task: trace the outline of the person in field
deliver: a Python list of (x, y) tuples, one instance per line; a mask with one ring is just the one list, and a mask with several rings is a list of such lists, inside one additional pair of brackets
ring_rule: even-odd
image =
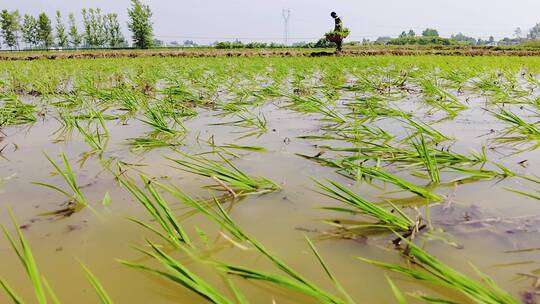
[[(337, 14), (336, 12), (331, 12), (331, 17), (333, 18), (335, 22), (335, 26), (334, 31), (337, 32), (342, 32), (343, 30), (343, 23), (341, 19)], [(337, 52), (341, 52), (342, 50), (342, 45), (343, 39), (339, 38), (335, 43), (337, 44), (337, 48), (336, 50)]]

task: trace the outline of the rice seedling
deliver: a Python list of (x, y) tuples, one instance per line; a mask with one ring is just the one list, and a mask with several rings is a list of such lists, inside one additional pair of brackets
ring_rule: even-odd
[(209, 188), (225, 190), (234, 197), (255, 194), (262, 194), (276, 191), (280, 189), (279, 185), (269, 179), (262, 177), (251, 177), (236, 167), (229, 161), (220, 155), (222, 162), (213, 161), (203, 157), (183, 155), (186, 159), (176, 159), (168, 158), (180, 166), (184, 170), (199, 175), (208, 177), (214, 180), (218, 184), (210, 186)]
[(381, 67), (372, 67), (367, 70), (360, 72), (353, 73), (356, 78), (354, 85), (346, 87), (347, 89), (356, 92), (371, 92), (382, 96), (394, 98), (400, 98), (403, 96), (403, 92), (402, 88), (408, 78), (408, 74), (399, 74), (398, 77), (393, 77), (394, 71)]
[(403, 294), (394, 283), (387, 275), (386, 278), (388, 282), (395, 297), (398, 304), (407, 304), (407, 301), (404, 295)]
[[(453, 269), (411, 242), (407, 242), (407, 248), (405, 255), (412, 263), (420, 268), (420, 270), (405, 267), (395, 264), (386, 263), (359, 257), (357, 259), (407, 276), (417, 280), (426, 282), (454, 290), (461, 293), (475, 303), (514, 303), (516, 304), (520, 302), (507, 292), (498, 287), (494, 281), (486, 275), (480, 272), (477, 268), (473, 266), (474, 270), (481, 279), (481, 281), (475, 280)], [(438, 299), (421, 295), (422, 299), (430, 303), (454, 303), (445, 299)]]
[(253, 152), (266, 152), (267, 150), (266, 148), (259, 146), (249, 146), (245, 145), (229, 144), (223, 144), (221, 145), (212, 145), (212, 147), (220, 148), (224, 149), (228, 149), (241, 150)]
[(404, 179), (390, 173), (378, 167), (357, 167), (358, 173), (365, 178), (376, 179), (381, 181), (387, 183), (393, 184), (402, 189), (417, 194), (417, 195), (435, 202), (442, 199), (439, 195), (435, 194), (423, 187), (414, 184)]
[(235, 125), (245, 127), (253, 127), (257, 128), (261, 132), (266, 132), (267, 130), (267, 121), (266, 117), (262, 114), (256, 115), (254, 113), (250, 112), (241, 112), (236, 115), (241, 119), (239, 121), (232, 123)]
[[(336, 159), (337, 163), (373, 160), (377, 163), (381, 163), (396, 164), (407, 168), (424, 166), (424, 159), (418, 153), (418, 152), (407, 147), (400, 147), (391, 143), (378, 143), (371, 141), (360, 140), (355, 142), (358, 147), (348, 147), (342, 148), (327, 146), (318, 146), (322, 150), (326, 150), (336, 152), (343, 152), (354, 153), (354, 155)], [(471, 152), (469, 156), (443, 149), (439, 149), (426, 145), (427, 150), (437, 164), (439, 168), (455, 165), (472, 165), (483, 164), (488, 161), (485, 147), (479, 152)], [(304, 136), (300, 138), (308, 139), (329, 140), (337, 140), (340, 139), (336, 137), (314, 136)], [(296, 154), (305, 158), (315, 160), (323, 159), (319, 157), (312, 157), (301, 154)]]
[[(145, 119), (139, 119), (144, 123), (152, 127), (155, 131), (160, 132), (171, 135), (176, 135), (183, 131), (180, 131), (173, 127), (171, 127), (165, 114), (165, 112), (162, 108), (154, 107), (147, 107), (145, 114)], [(180, 124), (180, 127), (182, 127), (179, 120), (175, 119), (175, 124)]]
[(132, 218), (129, 219), (151, 231), (169, 243), (174, 247), (178, 248), (182, 244), (190, 245), (191, 242), (184, 230), (177, 221), (175, 216), (164, 199), (159, 193), (148, 178), (141, 176), (141, 180), (145, 186), (146, 191), (141, 190), (136, 184), (135, 182), (127, 178), (120, 178), (119, 181), (137, 200), (148, 212), (159, 225), (162, 231), (156, 229), (138, 220)]
[(106, 291), (102, 285), (92, 272), (84, 265), (82, 265), (82, 267), (85, 272), (86, 276), (88, 280), (91, 284), (102, 304), (112, 304), (113, 302)]
[[(73, 171), (65, 154), (63, 152), (60, 154), (64, 170), (46, 154), (44, 155), (54, 168), (56, 174), (60, 175), (68, 187), (69, 190), (65, 190), (52, 184), (41, 182), (33, 182), (33, 184), (45, 187), (56, 191), (64, 195), (70, 199), (68, 206), (64, 209), (54, 212), (54, 214), (69, 216), (75, 212), (79, 211), (83, 208), (88, 206), (89, 204), (83, 193), (81, 192), (80, 187), (77, 182)], [(71, 193), (67, 192), (71, 190)]]
[[(16, 235), (16, 239), (2, 223), (0, 225), (5, 237), (9, 243), (11, 248), (15, 253), (24, 269), (26, 274), (32, 285), (37, 303), (43, 304), (50, 303), (60, 303), (59, 299), (43, 274), (39, 270), (35, 259), (29, 244), (22, 232), (10, 208), (8, 213), (13, 223)], [(89, 280), (99, 296), (101, 303), (106, 304), (112, 303), (107, 293), (95, 276), (91, 272), (86, 266), (81, 265), (86, 273)], [(25, 303), (15, 290), (11, 288), (5, 279), (0, 278), (0, 286), (6, 293), (13, 303)]]
[[(22, 233), (12, 212), (8, 210), (10, 216), (13, 223), (14, 228), (16, 232), (17, 242), (4, 225), (0, 223), (0, 227), (3, 231), (5, 237), (10, 244), (11, 248), (16, 254), (25, 271), (27, 276), (31, 282), (37, 302), (41, 304), (47, 304), (49, 299), (57, 303), (55, 294), (48, 286), (44, 278), (39, 271), (30, 247), (26, 239)], [(23, 302), (21, 298), (8, 284), (4, 279), (0, 279), (0, 284), (4, 290), (14, 303), (21, 303)], [(19, 245), (16, 245), (18, 240)]]
[(395, 109), (389, 106), (389, 102), (385, 98), (378, 96), (361, 97), (354, 101), (345, 103), (345, 105), (352, 111), (347, 115), (350, 117), (354, 117), (363, 116), (370, 119), (376, 119), (382, 117), (401, 117), (405, 116), (408, 117), (412, 115), (402, 111), (398, 109)]
[(347, 121), (343, 114), (342, 114), (334, 107), (333, 107), (331, 102), (325, 101), (315, 96), (308, 96), (306, 97), (293, 94), (286, 96), (290, 99), (291, 105), (287, 107), (299, 112), (312, 113), (317, 113), (323, 115), (324, 119), (330, 121), (338, 123), (344, 123)]
[(0, 127), (8, 126), (13, 125), (21, 125), (33, 123), (37, 120), (34, 114), (36, 111), (36, 106), (24, 103), (15, 95), (0, 95)]
[(234, 275), (247, 279), (262, 281), (274, 284), (278, 286), (296, 291), (313, 297), (324, 303), (354, 303), (354, 302), (333, 276), (317, 251), (309, 239), (306, 239), (312, 251), (327, 275), (333, 282), (345, 299), (342, 299), (321, 289), (305, 278), (268, 250), (259, 242), (255, 239), (249, 236), (238, 226), (221, 206), (219, 202), (215, 201), (216, 209), (209, 208), (201, 203), (185, 194), (177, 188), (160, 185), (164, 190), (170, 193), (180, 201), (191, 206), (216, 223), (240, 241), (250, 243), (261, 254), (266, 258), (286, 276), (249, 269), (244, 267), (231, 265), (226, 263), (215, 262), (216, 266), (227, 274)]
[[(225, 211), (217, 201), (215, 200), (217, 211), (188, 196), (175, 187), (170, 187), (159, 183), (155, 183), (160, 188), (171, 194), (181, 202), (194, 208), (220, 226), (240, 241), (248, 243), (255, 247), (258, 252), (270, 260), (284, 275), (259, 271), (212, 260), (210, 264), (223, 275), (233, 275), (248, 279), (266, 282), (301, 293), (311, 296), (325, 303), (355, 303), (350, 297), (332, 274), (312, 242), (306, 238), (309, 246), (325, 273), (344, 297), (344, 300), (319, 288), (290, 267), (269, 251), (260, 243), (246, 234), (242, 230)], [(213, 287), (178, 261), (166, 253), (155, 243), (147, 242), (152, 251), (139, 249), (139, 251), (155, 260), (167, 270), (166, 272), (136, 263), (125, 261), (119, 261), (123, 264), (138, 269), (151, 272), (164, 277), (187, 288), (213, 303), (234, 303), (219, 290)], [(152, 185), (153, 183), (145, 177), (141, 177), (146, 187), (155, 199), (161, 210), (165, 210), (168, 220), (166, 220), (156, 211), (156, 207), (138, 186), (125, 178), (121, 179), (122, 184), (127, 187), (139, 202), (143, 203), (154, 219), (161, 223), (174, 221), (175, 231), (173, 235), (178, 236), (177, 232), (182, 230), (171, 213), (166, 201), (160, 196)], [(135, 221), (144, 227), (157, 234), (169, 242), (171, 240), (164, 235), (170, 235), (171, 230), (169, 224), (161, 224), (160, 228), (165, 230), (165, 234), (141, 222)], [(184, 246), (190, 244), (183, 239), (177, 238), (180, 242), (176, 245), (193, 258), (189, 248)], [(236, 287), (230, 285), (233, 290), (237, 300), (246, 299)]]
[(439, 201), (443, 198), (421, 186), (416, 185), (406, 180), (388, 172), (379, 167), (370, 167), (361, 165), (349, 160), (337, 160), (339, 161), (325, 159), (316, 157), (309, 158), (325, 165), (338, 168), (338, 172), (349, 178), (359, 179), (361, 178), (365, 180), (370, 181), (374, 179), (386, 183), (392, 184), (402, 189), (413, 193), (419, 196), (435, 202)]
[(510, 188), (504, 188), (507, 189), (509, 191), (525, 196), (536, 200), (540, 200), (540, 190), (536, 190), (536, 192), (531, 193), (524, 191), (522, 191)]
[(456, 96), (445, 90), (438, 85), (435, 80), (424, 78), (417, 80), (418, 85), (421, 87), (425, 102), (430, 105), (438, 109), (445, 111), (451, 117), (456, 117), (460, 111), (467, 109), (467, 106), (463, 105)]
[(252, 146), (232, 144), (222, 144), (220, 145), (215, 143), (213, 135), (206, 142), (212, 149), (212, 151), (198, 154), (199, 155), (210, 154), (214, 153), (223, 154), (229, 156), (233, 158), (240, 158), (240, 156), (231, 150), (237, 150), (251, 152), (267, 152), (266, 148), (259, 146)]
[(59, 127), (51, 134), (55, 136), (55, 142), (65, 142), (69, 140), (72, 136), (72, 132), (76, 127), (76, 120), (70, 113), (66, 111), (62, 111), (55, 119), (62, 125)]
[(131, 146), (133, 152), (146, 151), (157, 148), (174, 147), (181, 145), (182, 138), (178, 135), (172, 136), (167, 135), (165, 136), (141, 137), (128, 139), (128, 145)]
[(375, 204), (364, 199), (342, 185), (335, 181), (329, 180), (327, 185), (319, 181), (315, 181), (318, 187), (323, 191), (322, 194), (326, 196), (342, 202), (355, 208), (353, 210), (370, 217), (378, 221), (378, 223), (372, 226), (386, 228), (398, 231), (406, 231), (411, 230), (415, 223), (403, 212), (398, 207), (393, 206), (395, 212), (392, 212), (380, 207)]
[(508, 72), (501, 73), (501, 71), (497, 71), (497, 73), (490, 73), (482, 74), (474, 83), (474, 89), (479, 90), (482, 95), (485, 95), (490, 97), (492, 103), (507, 103), (510, 101), (517, 101), (521, 98), (529, 94), (528, 90), (523, 90), (520, 85), (517, 84), (517, 80), (514, 75), (513, 75)]
[(495, 75), (485, 74), (481, 78), (476, 80), (474, 84), (474, 88), (480, 91), (484, 95), (490, 96), (495, 102), (506, 100), (510, 100), (511, 96), (505, 88), (501, 86)]
[(425, 123), (421, 121), (416, 121), (409, 118), (405, 117), (403, 118), (407, 125), (414, 128), (415, 132), (404, 139), (403, 140), (404, 142), (409, 140), (414, 137), (420, 135), (427, 136), (435, 143), (439, 143), (447, 141), (452, 139), (444, 134)]
[(107, 138), (108, 138), (107, 134), (104, 135), (100, 133), (99, 129), (96, 127), (95, 133), (89, 133), (92, 131), (88, 131), (81, 127), (77, 121), (76, 119), (75, 122), (75, 126), (80, 133), (88, 144), (93, 150), (93, 152), (103, 152), (105, 149), (107, 142)]
[(240, 138), (250, 137), (255, 135), (260, 136), (267, 132), (268, 128), (268, 123), (266, 117), (262, 114), (257, 115), (251, 111), (246, 108), (242, 106), (240, 110), (234, 112), (234, 115), (240, 119), (228, 122), (214, 123), (210, 125), (217, 126), (223, 125), (226, 126), (232, 126), (250, 129), (247, 133)]
[(496, 178), (503, 179), (513, 177), (517, 175), (516, 173), (512, 171), (500, 164), (495, 163), (495, 166), (501, 170), (499, 171), (484, 169), (463, 168), (459, 167), (448, 167), (452, 172), (464, 173), (468, 175), (462, 177), (456, 178), (450, 181), (450, 183), (464, 183), (477, 181), (482, 180), (491, 180)]
[(422, 159), (427, 170), (433, 183), (440, 183), (439, 171), (436, 159), (434, 159), (434, 155), (431, 154), (429, 148), (428, 148), (423, 135), (421, 135), (419, 141), (413, 141), (412, 143), (418, 153), (419, 157)]
[(186, 86), (176, 82), (175, 85), (164, 88), (162, 92), (165, 96), (166, 100), (173, 101), (180, 101), (183, 103), (201, 103), (202, 99), (198, 96), (197, 96), (192, 92)]
[(104, 100), (111, 102), (119, 102), (120, 110), (127, 111), (126, 115), (123, 116), (135, 115), (140, 108), (142, 103), (147, 102), (147, 97), (143, 93), (136, 91), (123, 88), (114, 88), (109, 91), (110, 96)]
[(149, 242), (148, 245), (153, 251), (139, 249), (140, 252), (155, 260), (165, 268), (167, 272), (142, 265), (137, 263), (133, 263), (128, 261), (120, 260), (122, 264), (133, 268), (149, 272), (156, 274), (174, 282), (196, 293), (211, 303), (222, 304), (231, 304), (236, 302), (223, 295), (222, 292), (212, 286), (199, 276), (192, 272), (179, 262), (170, 256), (153, 243)]
[[(496, 138), (496, 141), (503, 143), (524, 143), (537, 142), (526, 150), (533, 150), (540, 146), (540, 127), (538, 127), (540, 122), (532, 123), (525, 122), (524, 120), (517, 115), (503, 108), (501, 108), (498, 113), (490, 111), (494, 117), (500, 120), (510, 124), (511, 126), (504, 130), (502, 135)], [(538, 117), (539, 113), (534, 116)]]
[(364, 141), (371, 140), (379, 142), (388, 142), (394, 138), (394, 135), (377, 126), (369, 126), (365, 125), (358, 121), (353, 121), (333, 126), (329, 126), (321, 128), (322, 130), (331, 132), (329, 136), (322, 137), (322, 139), (343, 140), (351, 142), (356, 143)]

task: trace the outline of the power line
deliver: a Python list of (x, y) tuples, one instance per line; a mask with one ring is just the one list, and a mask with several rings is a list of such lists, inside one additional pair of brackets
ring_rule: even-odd
[(289, 33), (289, 21), (291, 13), (291, 10), (289, 9), (284, 9), (282, 10), (282, 14), (284, 21), (284, 44), (287, 45), (288, 45)]

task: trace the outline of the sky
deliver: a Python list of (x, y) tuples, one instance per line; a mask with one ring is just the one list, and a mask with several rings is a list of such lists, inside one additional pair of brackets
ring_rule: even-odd
[[(469, 36), (486, 39), (491, 35), (498, 39), (512, 36), (516, 27), (522, 27), (523, 33), (540, 21), (540, 0), (382, 0), (372, 1), (350, 0), (170, 0), (142, 0), (150, 6), (153, 12), (154, 33), (158, 39), (166, 41), (183, 41), (188, 39), (200, 43), (239, 39), (245, 41), (284, 41), (284, 23), (282, 12), (284, 8), (290, 9), (289, 30), (290, 41), (315, 41), (333, 27), (333, 21), (328, 14), (335, 10), (342, 18), (346, 27), (352, 31), (349, 40), (375, 39), (379, 36), (398, 36), (402, 31), (412, 29), (418, 34), (427, 27), (436, 28), (442, 36), (449, 36), (454, 33), (461, 32)], [(0, 0), (0, 9), (19, 10), (21, 14), (27, 13), (34, 14), (44, 11), (52, 17), (57, 9), (66, 15), (72, 11), (80, 21), (80, 12), (82, 8), (99, 7), (105, 12), (117, 12), (127, 37), (127, 8), (130, 4), (130, 0)]]

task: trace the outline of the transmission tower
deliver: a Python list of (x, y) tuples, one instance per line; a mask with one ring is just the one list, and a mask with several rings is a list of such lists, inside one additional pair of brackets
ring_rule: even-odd
[(287, 45), (288, 45), (289, 35), (289, 21), (291, 13), (291, 10), (289, 9), (284, 9), (282, 10), (282, 14), (284, 21), (284, 44)]

